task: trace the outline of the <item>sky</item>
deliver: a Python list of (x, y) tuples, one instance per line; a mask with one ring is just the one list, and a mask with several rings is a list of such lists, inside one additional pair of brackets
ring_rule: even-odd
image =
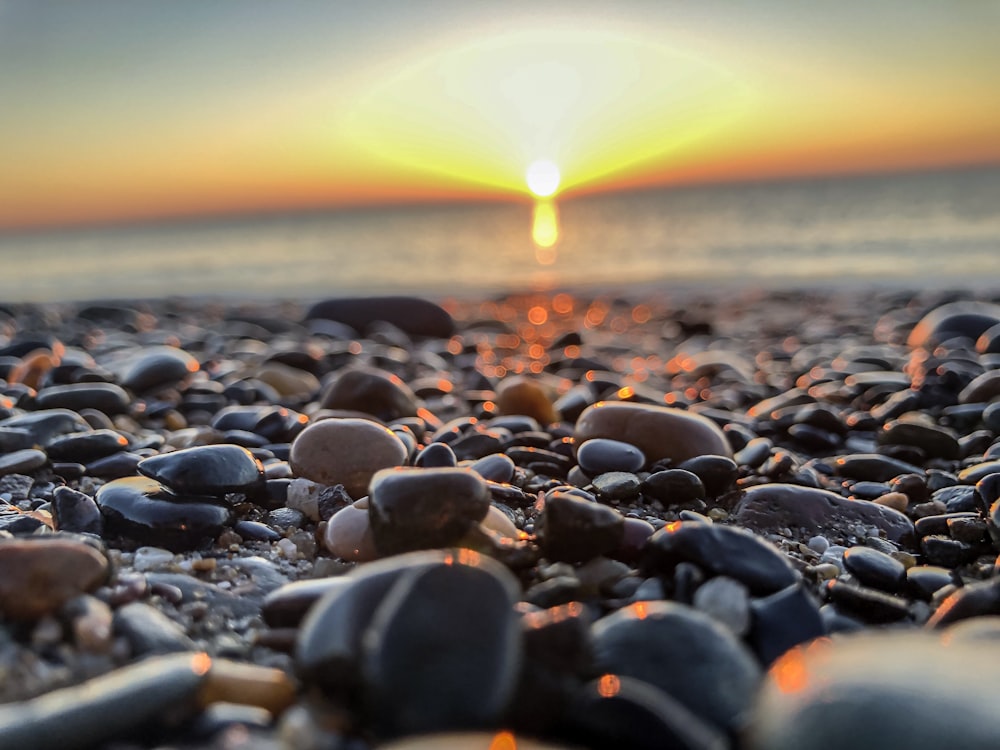
[(569, 0), (488, 2), (468, 0), (269, 1), (143, 0), (0, 0), (0, 230), (193, 216), (419, 202), (530, 198), (524, 173), (538, 159), (555, 163), (561, 175), (559, 196), (662, 185), (906, 170), (1000, 163), (1000, 3), (984, 0), (805, 3), (798, 1)]

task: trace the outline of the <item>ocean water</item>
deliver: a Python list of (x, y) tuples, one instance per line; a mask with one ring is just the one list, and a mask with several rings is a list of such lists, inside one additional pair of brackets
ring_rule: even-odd
[(467, 296), (488, 292), (584, 287), (623, 288), (635, 285), (749, 285), (765, 287), (868, 285), (915, 287), (1000, 287), (1000, 168), (918, 174), (676, 188), (576, 198), (541, 208), (542, 224), (534, 224), (535, 207), (527, 203), (432, 206), (270, 216), (65, 231), (0, 234), (0, 302), (157, 297), (171, 295), (261, 298), (312, 298), (325, 295), (405, 292)]

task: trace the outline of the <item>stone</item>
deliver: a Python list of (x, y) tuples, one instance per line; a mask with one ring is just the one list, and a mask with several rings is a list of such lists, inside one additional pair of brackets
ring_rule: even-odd
[(650, 474), (641, 483), (640, 488), (643, 495), (656, 499), (669, 506), (690, 506), (704, 499), (706, 495), (706, 490), (700, 478), (692, 472), (682, 469), (667, 469)]
[(398, 376), (386, 371), (370, 367), (359, 367), (340, 372), (324, 391), (320, 403), (320, 409), (355, 411), (369, 414), (384, 422), (388, 422), (404, 417), (416, 416), (418, 407), (416, 397), (410, 389)]
[(573, 563), (586, 561), (596, 556), (609, 554), (621, 548), (625, 538), (625, 519), (621, 514), (611, 508), (564, 493), (556, 493), (546, 498), (545, 505), (539, 523), (542, 550), (545, 556), (551, 560)]
[(45, 466), (48, 461), (46, 453), (38, 449), (30, 448), (0, 455), (0, 476), (15, 474), (25, 474), (33, 472)]
[(873, 587), (891, 593), (899, 592), (904, 586), (906, 582), (906, 570), (904, 565), (887, 554), (867, 547), (855, 546), (846, 550), (842, 558), (847, 571), (854, 575), (862, 585)]
[(736, 731), (746, 725), (761, 671), (754, 656), (734, 635), (707, 615), (675, 602), (657, 601), (632, 604), (598, 620), (592, 627), (595, 667), (602, 672), (634, 678), (653, 685), (680, 703), (702, 720), (723, 731)]
[(89, 432), (92, 427), (76, 412), (65, 409), (44, 409), (10, 417), (0, 422), (0, 427), (22, 431), (26, 431), (30, 436), (32, 444), (45, 447), (56, 438), (63, 435), (80, 432)]
[(523, 376), (509, 376), (500, 382), (496, 395), (496, 402), (499, 413), (503, 415), (524, 415), (532, 418), (542, 425), (547, 425), (557, 420), (557, 414), (545, 389), (534, 379)]
[(342, 484), (353, 499), (359, 499), (366, 494), (373, 476), (380, 470), (403, 465), (407, 457), (406, 447), (392, 431), (367, 420), (350, 419), (326, 419), (309, 425), (292, 442), (289, 463), (295, 474), (324, 485)]
[(165, 547), (173, 551), (198, 548), (207, 545), (219, 535), (229, 520), (230, 512), (228, 508), (211, 502), (204, 498), (191, 498), (175, 494), (159, 482), (145, 477), (133, 477), (113, 480), (100, 488), (94, 497), (104, 518), (107, 531), (146, 545)]
[(711, 616), (717, 621), (724, 625), (738, 637), (744, 636), (750, 628), (751, 616), (749, 589), (742, 583), (726, 576), (717, 576), (707, 581), (696, 589), (692, 602), (693, 607)]
[(198, 361), (186, 351), (170, 346), (155, 346), (139, 350), (133, 357), (118, 365), (119, 383), (125, 388), (137, 393), (143, 393), (174, 386), (187, 379), (201, 368)]
[(954, 434), (948, 430), (934, 425), (916, 421), (893, 420), (885, 424), (883, 429), (878, 435), (878, 442), (882, 445), (907, 445), (919, 448), (929, 457), (950, 460), (958, 459), (960, 455), (960, 449), (958, 441)]
[(486, 481), (478, 474), (465, 468), (442, 468), (434, 469), (396, 468), (379, 471), (371, 480), (369, 502), (369, 519), (376, 548), (381, 556), (422, 549), (429, 549), (456, 545), (471, 527), (479, 523), (486, 515), (490, 506), (490, 491)]
[(131, 647), (133, 656), (137, 657), (182, 652), (189, 652), (195, 650), (195, 645), (180, 626), (157, 609), (143, 602), (132, 602), (116, 610), (113, 619), (113, 629), (116, 634), (126, 639)]
[(795, 646), (826, 634), (826, 629), (817, 603), (801, 583), (796, 583), (766, 597), (754, 599), (750, 605), (752, 616), (752, 627), (748, 641), (763, 664), (768, 665)]
[(927, 313), (910, 332), (907, 341), (907, 346), (929, 348), (951, 338), (966, 337), (974, 341), (988, 329), (1000, 323), (1000, 305), (983, 302), (967, 301), (957, 301), (944, 304)]
[(633, 445), (614, 440), (597, 438), (585, 441), (576, 448), (576, 456), (578, 464), (585, 473), (592, 477), (608, 472), (638, 472), (645, 464), (645, 456)]
[(96, 409), (109, 416), (125, 413), (131, 402), (129, 395), (121, 386), (111, 383), (73, 383), (64, 385), (49, 386), (41, 390), (36, 397), (36, 406), (40, 409), (64, 408), (77, 412), (87, 408)]
[(50, 536), (0, 540), (0, 568), (4, 573), (0, 578), (0, 613), (9, 620), (35, 620), (54, 613), (64, 604), (78, 595), (92, 591), (102, 584), (108, 576), (109, 567), (107, 558), (94, 547), (70, 537)]
[(46, 453), (51, 460), (86, 463), (115, 454), (128, 448), (129, 442), (127, 438), (119, 432), (108, 429), (99, 429), (91, 432), (85, 432), (66, 435), (56, 438), (50, 442), (46, 448)]
[(65, 486), (59, 486), (53, 491), (52, 508), (53, 521), (56, 529), (62, 531), (100, 535), (103, 530), (103, 518), (99, 509), (93, 498), (86, 494)]
[(363, 334), (376, 321), (388, 322), (405, 332), (413, 335), (440, 338), (448, 338), (454, 333), (455, 327), (451, 316), (441, 307), (424, 299), (406, 296), (384, 296), (380, 297), (338, 298), (324, 300), (313, 305), (306, 314), (306, 320), (324, 319), (341, 323)]
[(521, 666), (522, 644), (519, 620), (512, 607), (520, 597), (520, 587), (513, 575), (499, 563), (466, 550), (439, 564), (412, 571), (397, 582), (378, 607), (362, 640), (362, 671), (365, 680), (364, 709), (378, 735), (388, 737), (456, 729), (492, 728), (498, 725), (511, 698)]
[(838, 457), (834, 463), (834, 468), (838, 476), (863, 481), (886, 482), (900, 475), (909, 474), (922, 474), (923, 470), (912, 464), (891, 457), (878, 454), (854, 454)]
[(909, 545), (916, 541), (912, 522), (904, 515), (888, 507), (863, 500), (850, 500), (826, 490), (776, 483), (749, 488), (735, 507), (736, 523), (759, 532), (773, 532), (783, 528), (800, 529), (809, 536), (821, 534), (830, 538), (843, 538), (852, 534), (855, 527), (860, 524), (866, 527), (876, 526), (890, 541)]
[(369, 499), (363, 498), (337, 512), (328, 520), (323, 540), (324, 544), (331, 554), (346, 561), (355, 562), (367, 562), (375, 559), (378, 555), (369, 519)]
[(987, 748), (995, 746), (1000, 727), (995, 707), (1000, 698), (1000, 687), (991, 672), (982, 668), (1000, 658), (1000, 647), (995, 642), (951, 640), (946, 646), (931, 633), (895, 632), (846, 634), (833, 641), (820, 640), (789, 652), (771, 668), (761, 694), (747, 747), (751, 750), (841, 750), (846, 747), (871, 750), (900, 746), (913, 750), (933, 750), (944, 747)]
[(228, 493), (261, 494), (264, 489), (264, 472), (261, 462), (246, 448), (230, 444), (218, 444), (195, 447), (164, 453), (144, 459), (136, 466), (139, 473), (158, 481), (178, 494), (222, 496)]
[(733, 459), (726, 456), (702, 455), (683, 461), (678, 465), (676, 469), (690, 471), (701, 480), (708, 497), (716, 497), (721, 495), (732, 487), (738, 476), (738, 465)]
[(1000, 578), (995, 578), (979, 581), (963, 586), (948, 596), (939, 606), (927, 623), (928, 628), (940, 628), (965, 619), (986, 615), (1000, 615)]
[(648, 574), (671, 575), (678, 564), (686, 562), (693, 563), (710, 576), (727, 576), (747, 586), (753, 595), (770, 594), (791, 585), (798, 580), (798, 576), (785, 557), (773, 545), (740, 528), (685, 521), (677, 521), (667, 525), (655, 533), (647, 542), (643, 552), (641, 569)]
[(599, 402), (583, 411), (574, 428), (574, 438), (578, 444), (596, 438), (607, 438), (630, 444), (638, 448), (650, 463), (667, 459), (677, 463), (702, 455), (717, 455), (731, 457), (731, 450), (723, 432), (710, 420), (700, 415), (670, 407), (633, 403)]
[(1000, 369), (993, 369), (982, 373), (976, 377), (960, 391), (958, 398), (961, 404), (970, 404), (990, 402), (1000, 394)]

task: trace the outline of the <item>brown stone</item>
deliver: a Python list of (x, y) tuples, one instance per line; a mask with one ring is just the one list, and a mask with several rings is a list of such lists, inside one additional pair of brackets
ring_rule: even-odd
[(281, 396), (296, 398), (309, 398), (320, 390), (320, 382), (313, 374), (279, 362), (268, 362), (261, 366), (255, 373), (255, 378), (269, 385), (277, 391)]
[(352, 497), (359, 498), (365, 495), (372, 476), (379, 470), (402, 465), (407, 457), (406, 447), (392, 431), (373, 422), (359, 419), (326, 419), (307, 426), (292, 442), (289, 462), (295, 474), (325, 485), (342, 484)]
[(599, 402), (586, 409), (580, 416), (576, 424), (574, 436), (577, 445), (593, 438), (608, 438), (632, 444), (641, 450), (650, 463), (668, 458), (676, 464), (697, 456), (712, 455), (733, 456), (729, 444), (722, 430), (711, 421), (703, 416), (671, 407), (629, 403)]
[(522, 376), (512, 376), (504, 379), (498, 386), (496, 402), (499, 413), (503, 415), (525, 415), (533, 418), (543, 425), (547, 425), (557, 420), (557, 415), (550, 399), (544, 388), (535, 380)]
[(81, 594), (92, 591), (102, 584), (108, 575), (108, 562), (104, 555), (89, 545), (70, 539), (56, 538), (10, 539), (0, 541), (0, 612), (6, 618), (14, 620), (34, 620), (57, 611), (64, 603)]
[(379, 419), (386, 422), (403, 417), (413, 416), (417, 414), (417, 399), (411, 390), (398, 376), (377, 368), (360, 367), (355, 369), (347, 370), (338, 375), (325, 391), (320, 404), (321, 409), (337, 409), (358, 411), (373, 415)]
[(782, 528), (799, 529), (810, 535), (821, 534), (835, 540), (853, 534), (853, 528), (860, 524), (866, 527), (876, 526), (892, 542), (911, 543), (915, 540), (913, 523), (903, 514), (889, 507), (864, 500), (851, 500), (825, 490), (778, 483), (758, 486), (747, 490), (735, 509), (736, 521), (741, 525), (759, 532), (775, 532)]

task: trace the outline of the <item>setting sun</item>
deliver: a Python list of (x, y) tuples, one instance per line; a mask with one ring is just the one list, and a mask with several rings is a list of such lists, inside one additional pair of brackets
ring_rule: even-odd
[(529, 165), (525, 175), (528, 188), (536, 197), (551, 197), (557, 190), (560, 183), (560, 173), (556, 164), (548, 160), (538, 160)]

